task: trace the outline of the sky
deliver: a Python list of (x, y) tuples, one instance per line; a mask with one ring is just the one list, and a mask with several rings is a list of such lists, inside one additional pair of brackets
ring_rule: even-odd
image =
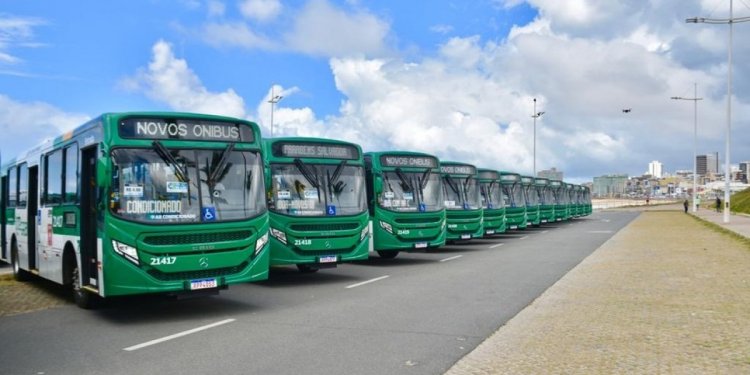
[[(533, 174), (535, 153), (537, 170), (557, 168), (568, 182), (583, 183), (605, 174), (642, 175), (654, 159), (663, 163), (665, 171), (692, 170), (694, 147), (699, 155), (717, 151), (723, 164), (726, 139), (729, 25), (684, 22), (691, 17), (729, 19), (729, 0), (435, 0), (428, 2), (392, 0), (198, 0), (67, 1), (9, 0), (0, 5), (0, 154), (6, 160), (101, 113), (123, 111), (182, 111), (228, 115), (258, 122), (264, 136), (313, 136), (347, 140), (360, 144), (365, 151), (402, 150), (427, 152), (445, 160), (469, 162), (481, 167)], [(733, 165), (750, 158), (750, 24), (733, 24), (731, 154)], [(750, 0), (734, 0), (734, 17), (750, 17)], [(697, 142), (694, 146), (694, 101), (669, 99), (674, 96), (693, 98), (697, 83)], [(271, 95), (284, 96), (274, 107), (271, 127)], [(534, 126), (534, 98), (539, 116)]]

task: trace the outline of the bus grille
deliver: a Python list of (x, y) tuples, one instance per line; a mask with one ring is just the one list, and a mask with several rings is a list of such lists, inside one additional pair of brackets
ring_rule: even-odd
[(294, 231), (317, 232), (334, 231), (353, 230), (359, 228), (359, 223), (339, 223), (337, 224), (294, 224), (290, 226), (290, 229)]
[(219, 277), (238, 273), (245, 269), (248, 265), (250, 263), (246, 261), (237, 266), (206, 270), (191, 271), (181, 272), (167, 273), (154, 269), (149, 270), (148, 273), (153, 277), (161, 281), (195, 280), (195, 279)]
[(401, 224), (410, 224), (431, 223), (439, 223), (441, 219), (439, 218), (441, 217), (420, 217), (418, 218), (399, 218), (395, 219), (395, 222)]
[(248, 239), (252, 234), (252, 232), (248, 230), (244, 230), (240, 231), (225, 232), (211, 233), (204, 233), (188, 234), (164, 236), (152, 236), (144, 238), (143, 242), (150, 245), (169, 245), (198, 244), (221, 242), (236, 241)]

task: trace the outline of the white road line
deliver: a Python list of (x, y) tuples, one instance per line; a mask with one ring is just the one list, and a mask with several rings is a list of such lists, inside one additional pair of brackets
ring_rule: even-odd
[(201, 331), (219, 326), (225, 324), (230, 323), (235, 321), (235, 319), (227, 319), (222, 321), (221, 321), (189, 330), (161, 338), (153, 340), (143, 343), (125, 348), (122, 350), (128, 351), (132, 351), (160, 343), (177, 338), (191, 334)]
[(357, 287), (374, 282), (384, 279), (389, 277), (389, 275), (386, 275), (379, 277), (362, 282), (346, 286), (347, 290), (349, 288), (353, 288)]
[(490, 248), (493, 249), (491, 248), (496, 248), (504, 245), (504, 243), (500, 243), (496, 244), (488, 247)]
[(613, 233), (613, 231), (611, 230), (597, 230), (593, 231), (589, 231), (586, 233)]
[(441, 261), (439, 262), (444, 262), (460, 258), (463, 256), (461, 255), (457, 255), (455, 256), (439, 260)]
[(523, 240), (528, 238), (529, 236), (528, 235), (526, 236), (520, 237), (519, 240)]

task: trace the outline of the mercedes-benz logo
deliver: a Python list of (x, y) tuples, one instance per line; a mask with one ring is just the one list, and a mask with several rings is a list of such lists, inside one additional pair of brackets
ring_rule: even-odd
[(207, 268), (209, 266), (208, 262), (208, 258), (207, 257), (203, 257), (199, 259), (199, 265), (203, 268)]

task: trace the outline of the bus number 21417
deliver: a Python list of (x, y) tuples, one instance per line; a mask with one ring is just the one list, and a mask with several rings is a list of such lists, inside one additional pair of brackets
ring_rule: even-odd
[(151, 260), (150, 265), (154, 266), (155, 265), (171, 265), (175, 263), (176, 261), (176, 257), (152, 257)]

